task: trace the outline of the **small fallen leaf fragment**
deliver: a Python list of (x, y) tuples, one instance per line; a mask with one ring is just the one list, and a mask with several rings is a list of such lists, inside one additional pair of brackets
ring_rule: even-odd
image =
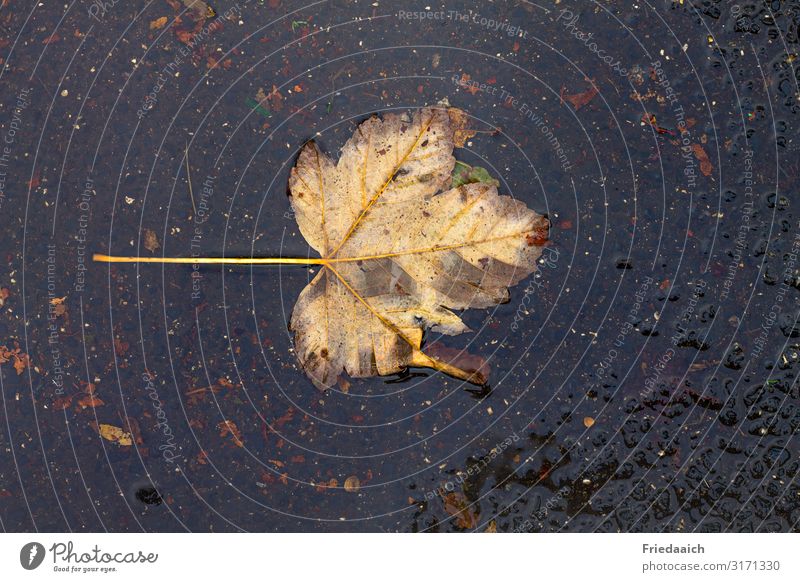
[(4, 305), (6, 301), (10, 296), (10, 292), (8, 288), (4, 287), (0, 288), (0, 307), (4, 306)]
[(143, 244), (144, 248), (151, 252), (156, 252), (154, 251), (161, 247), (156, 234), (152, 229), (144, 229), (144, 242)]
[(21, 375), (25, 369), (27, 365), (27, 355), (23, 358), (15, 354), (13, 366), (17, 374), (17, 375)]
[(245, 447), (242, 439), (242, 435), (236, 424), (230, 420), (226, 420), (218, 423), (217, 427), (220, 431), (219, 436), (224, 437), (230, 435), (236, 445), (240, 447)]
[(470, 120), (467, 114), (463, 110), (453, 107), (447, 109), (450, 120), (450, 124), (453, 131), (453, 142), (455, 147), (459, 148), (463, 148), (468, 140), (475, 136), (477, 131), (473, 129), (469, 129)]
[(54, 316), (59, 317), (65, 314), (67, 310), (65, 302), (66, 296), (60, 298), (56, 297), (51, 299), (49, 303), (52, 307), (51, 312)]
[(485, 530), (485, 533), (497, 533), (497, 527), (496, 522), (495, 520), (491, 520), (487, 526)]
[(168, 21), (168, 17), (164, 16), (156, 19), (150, 22), (150, 30), (158, 30), (164, 27)]
[(101, 399), (91, 395), (87, 395), (79, 399), (77, 403), (82, 409), (91, 408), (93, 409), (99, 406), (103, 406), (105, 404)]
[(344, 483), (344, 487), (345, 491), (352, 493), (357, 492), (360, 488), (360, 480), (355, 476), (349, 476)]
[[(272, 113), (268, 109), (264, 107), (255, 99), (246, 98), (246, 103), (249, 107), (264, 117), (267, 118), (271, 117)], [(261, 102), (266, 104), (266, 99)], [(263, 90), (259, 92), (263, 95)]]
[(701, 173), (705, 176), (710, 176), (713, 171), (713, 167), (708, 155), (701, 144), (693, 144), (692, 149), (695, 156), (700, 163), (700, 169)]
[(498, 187), (500, 182), (493, 178), (485, 168), (478, 166), (470, 166), (462, 162), (457, 162), (452, 176), (452, 187), (455, 188), (468, 184), (477, 184), (481, 183), (488, 184)]
[(98, 424), (98, 430), (101, 437), (122, 446), (131, 446), (133, 443), (132, 435), (120, 428), (109, 424)]
[(457, 84), (473, 95), (480, 91), (480, 87), (477, 82), (473, 83), (471, 81), (471, 76), (463, 72), (461, 78)]
[[(180, 1), (194, 20), (201, 22), (216, 16), (216, 12), (209, 4), (202, 0), (180, 0)], [(177, 0), (167, 0), (175, 11), (182, 10)]]
[(76, 396), (73, 394), (69, 395), (63, 396), (56, 398), (53, 402), (53, 408), (57, 410), (64, 410), (70, 407), (72, 403), (72, 399)]
[(129, 342), (123, 341), (119, 336), (115, 336), (113, 344), (115, 349), (115, 353), (120, 357), (125, 356), (130, 346)]
[(654, 128), (657, 134), (667, 134), (673, 136), (677, 135), (673, 131), (659, 126), (655, 115), (645, 113), (642, 117), (642, 122), (647, 124)]
[(592, 427), (595, 423), (595, 422), (594, 418), (588, 416), (583, 418), (583, 423), (586, 428), (588, 428)]
[(228, 378), (224, 377), (220, 377), (217, 382), (219, 385), (225, 388), (229, 388), (230, 389), (235, 388), (235, 386)]
[(8, 361), (13, 361), (13, 366), (18, 376), (21, 375), (25, 369), (30, 363), (30, 358), (26, 353), (22, 352), (18, 346), (13, 349), (9, 349), (4, 345), (0, 347), (0, 364), (10, 362)]
[(261, 97), (260, 101), (265, 100), (273, 111), (281, 111), (283, 108), (283, 102), (284, 98), (278, 89), (276, 85), (273, 84), (271, 92), (265, 96), (262, 89), (259, 90)]
[(450, 515), (456, 517), (456, 525), (462, 529), (474, 529), (477, 525), (479, 516), (475, 508), (476, 504), (471, 504), (465, 495), (459, 491), (448, 493), (441, 492), (445, 511)]
[(179, 41), (184, 44), (189, 45), (192, 41), (195, 35), (194, 31), (190, 30), (184, 30), (176, 29), (175, 33)]
[(576, 111), (589, 103), (599, 92), (593, 82), (587, 91), (572, 95), (565, 94), (565, 88), (562, 88), (561, 93), (561, 99), (570, 103), (574, 107)]

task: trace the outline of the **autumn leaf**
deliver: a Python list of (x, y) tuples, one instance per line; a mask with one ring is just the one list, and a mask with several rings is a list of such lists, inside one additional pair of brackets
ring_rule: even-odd
[(453, 131), (446, 109), (424, 109), (412, 116), (393, 114), (364, 121), (344, 147), (336, 165), (311, 142), (304, 147), (290, 176), (290, 198), (300, 230), (310, 245), (321, 254), (323, 268), (300, 295), (290, 321), (298, 359), (313, 383), (322, 389), (332, 386), (343, 371), (354, 377), (394, 374), (409, 366), (431, 367), (465, 380), (475, 381), (474, 375), (426, 355), (420, 349), (424, 328), (452, 336), (469, 330), (452, 309), (483, 308), (509, 300), (508, 288), (532, 272), (547, 237), (548, 221), (511, 197), (499, 196), (494, 184), (480, 183), (468, 184), (436, 194), (450, 185), (453, 168)]
[(425, 353), (421, 347), (425, 329), (453, 336), (470, 330), (454, 310), (485, 308), (509, 301), (509, 288), (532, 273), (548, 236), (549, 221), (513, 198), (499, 195), (496, 183), (487, 173), (474, 182), (452, 187), (454, 131), (447, 108), (424, 108), (413, 114), (387, 114), (381, 119), (375, 115), (360, 125), (342, 150), (338, 163), (330, 159), (312, 141), (303, 147), (289, 178), (290, 201), (301, 233), (320, 258), (116, 257), (96, 254), (94, 260), (109, 262), (283, 264), (315, 266), (320, 268), (298, 298), (290, 322), (296, 356), (307, 376), (320, 390), (334, 386), (343, 373), (355, 378), (395, 374), (410, 366), (427, 367), (476, 384), (484, 383), (483, 375)]
[(96, 426), (101, 437), (122, 446), (131, 446), (133, 443), (132, 435), (120, 428), (109, 424), (100, 424)]

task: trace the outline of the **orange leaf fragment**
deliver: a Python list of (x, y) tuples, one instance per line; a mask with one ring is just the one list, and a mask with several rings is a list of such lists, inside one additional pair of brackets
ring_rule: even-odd
[(158, 30), (164, 27), (168, 21), (168, 17), (164, 16), (156, 19), (150, 22), (150, 30)]
[(599, 92), (593, 82), (588, 90), (584, 92), (572, 95), (567, 95), (565, 92), (565, 88), (562, 88), (561, 95), (561, 99), (567, 101), (572, 104), (576, 111), (590, 102)]
[(463, 148), (468, 140), (475, 136), (477, 131), (468, 128), (470, 121), (468, 116), (463, 110), (453, 107), (447, 109), (450, 120), (450, 125), (453, 130), (453, 145), (458, 148)]
[(713, 171), (713, 167), (709, 158), (702, 145), (698, 144), (693, 144), (692, 149), (695, 156), (700, 163), (700, 169), (701, 173), (705, 176), (710, 176)]
[(81, 398), (77, 403), (82, 409), (90, 408), (94, 409), (98, 406), (103, 406), (104, 402), (99, 398), (92, 395), (88, 395)]
[(226, 420), (218, 423), (217, 427), (220, 431), (219, 436), (224, 438), (227, 434), (231, 436), (237, 446), (244, 447), (244, 445), (241, 432), (233, 421), (229, 420)]
[(101, 437), (122, 446), (131, 446), (133, 443), (132, 435), (120, 428), (109, 424), (98, 424), (97, 429)]

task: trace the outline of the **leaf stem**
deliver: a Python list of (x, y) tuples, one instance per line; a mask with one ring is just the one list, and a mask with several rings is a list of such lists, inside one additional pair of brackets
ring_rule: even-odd
[(420, 350), (414, 349), (412, 353), (410, 364), (411, 366), (431, 368), (467, 382), (480, 386), (486, 384), (486, 378), (479, 372), (472, 372), (464, 370), (438, 359), (429, 356)]
[(266, 265), (284, 264), (291, 265), (324, 265), (328, 263), (327, 259), (317, 258), (298, 258), (276, 257), (261, 258), (233, 257), (140, 257), (112, 256), (101, 254), (93, 254), (93, 260), (97, 262), (116, 263), (195, 264), (243, 264)]

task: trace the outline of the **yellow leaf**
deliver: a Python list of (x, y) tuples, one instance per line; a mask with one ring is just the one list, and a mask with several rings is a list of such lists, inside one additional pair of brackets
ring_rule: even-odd
[(164, 27), (168, 21), (168, 17), (164, 16), (154, 20), (150, 22), (150, 30), (158, 30)]
[(118, 427), (107, 424), (99, 424), (98, 428), (100, 436), (105, 439), (123, 446), (131, 446), (133, 442), (131, 434)]
[(583, 423), (586, 428), (589, 428), (595, 424), (595, 422), (594, 418), (588, 416), (583, 418)]
[(345, 491), (353, 493), (358, 491), (360, 488), (360, 480), (355, 476), (349, 476), (344, 483), (344, 487)]
[(454, 130), (447, 108), (425, 108), (413, 115), (386, 114), (382, 120), (374, 116), (361, 124), (344, 148), (337, 164), (324, 155), (313, 142), (304, 147), (290, 176), (290, 198), (299, 228), (309, 244), (321, 255), (324, 267), (298, 297), (290, 323), (300, 364), (320, 390), (333, 386), (343, 371), (353, 377), (394, 374), (411, 365), (433, 368), (464, 380), (481, 383), (476, 375), (423, 353), (420, 346), (425, 328), (454, 336), (469, 330), (454, 310), (483, 308), (509, 301), (509, 288), (534, 271), (548, 232), (549, 221), (512, 198), (499, 195), (493, 183), (475, 183), (448, 190), (454, 166)]

